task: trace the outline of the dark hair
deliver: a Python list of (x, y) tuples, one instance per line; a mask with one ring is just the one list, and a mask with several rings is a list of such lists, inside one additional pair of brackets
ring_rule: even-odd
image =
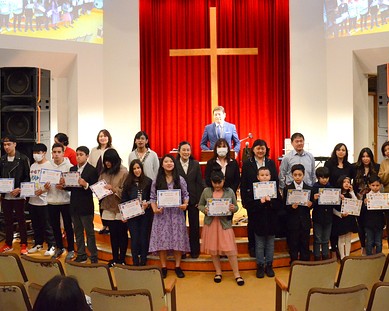
[(40, 291), (34, 304), (33, 311), (50, 311), (48, 310), (65, 311), (71, 310), (78, 311), (91, 311), (86, 301), (85, 295), (75, 278), (58, 275), (55, 276), (44, 285)]
[(51, 150), (54, 150), (54, 148), (61, 148), (64, 153), (64, 151), (65, 149), (63, 144), (59, 143), (54, 143), (52, 146)]
[(140, 131), (135, 135), (134, 139), (132, 151), (134, 151), (136, 148), (137, 150), (136, 139), (140, 139), (142, 135), (143, 136), (144, 136), (148, 142), (147, 142), (145, 147), (148, 148), (150, 148), (150, 145), (148, 140), (149, 140), (148, 136), (145, 131)]
[(226, 159), (228, 163), (230, 159), (230, 147), (227, 141), (223, 138), (219, 138), (215, 143), (213, 152), (214, 154), (214, 159), (216, 160), (218, 156), (217, 151), (217, 147), (221, 147), (222, 144), (225, 144), (227, 146), (227, 150)]
[(315, 173), (317, 178), (317, 179), (322, 178), (329, 178), (330, 176), (330, 170), (328, 168), (323, 166), (324, 167), (319, 167), (317, 168)]
[(111, 148), (112, 144), (112, 137), (108, 130), (104, 129), (100, 130), (97, 136), (97, 141), (98, 145), (97, 149), (101, 149), (101, 145), (99, 141), (99, 137), (101, 133), (103, 133), (105, 137), (106, 135), (108, 138), (107, 149), (110, 148)]
[(251, 155), (251, 156), (254, 160), (254, 148), (257, 146), (265, 146), (266, 150), (265, 157), (268, 157), (269, 155), (270, 148), (267, 145), (266, 141), (265, 141), (261, 139), (256, 139), (258, 140), (255, 140), (252, 147), (250, 151)]
[(69, 142), (69, 140), (68, 136), (64, 133), (58, 133), (54, 136), (58, 141), (58, 142), (64, 145), (64, 146), (68, 146)]
[(291, 138), (291, 142), (292, 142), (297, 138), (303, 138), (301, 139), (305, 140), (304, 136), (302, 136), (304, 135), (298, 132), (297, 132), (293, 134), (292, 134)]
[[(126, 179), (123, 184), (123, 191), (130, 191), (131, 186), (135, 185), (136, 182), (138, 182), (138, 187), (141, 191), (145, 188), (146, 182), (146, 177), (144, 173), (143, 166), (142, 162), (138, 159), (135, 159), (131, 161), (129, 168), (129, 173), (126, 178)], [(134, 175), (133, 168), (137, 163), (139, 165), (141, 169), (141, 174), (139, 178)]]
[(176, 162), (176, 161), (172, 155), (168, 154), (166, 154), (161, 158), (160, 163), (156, 179), (156, 189), (159, 190), (163, 190), (168, 189), (167, 183), (166, 180), (166, 176), (165, 171), (162, 165), (165, 158), (170, 158), (174, 163), (174, 167), (172, 173), (174, 185), (174, 189), (179, 189), (181, 188), (180, 181), (180, 176), (177, 169)]
[(389, 141), (385, 141), (387, 142), (384, 142), (381, 148), (382, 155), (385, 157), (385, 149), (388, 145), (389, 147)]
[(257, 171), (257, 176), (260, 171), (266, 171), (264, 170), (269, 171), (270, 175), (270, 177), (272, 177), (271, 174), (271, 172), (269, 168), (265, 166), (261, 166)]
[(36, 143), (32, 148), (32, 152), (47, 152), (47, 146), (45, 144), (41, 143)]
[(218, 183), (219, 183), (224, 180), (225, 180), (225, 177), (221, 169), (213, 169), (210, 176), (211, 182)]
[(340, 150), (341, 147), (344, 146), (346, 150), (346, 152), (345, 156), (343, 160), (343, 164), (346, 165), (348, 164), (348, 150), (347, 146), (343, 143), (338, 143), (334, 148), (332, 152), (329, 160), (333, 165), (337, 166), (338, 164), (338, 158), (336, 154), (336, 151)]
[(371, 184), (375, 182), (379, 182), (381, 184), (382, 182), (380, 178), (377, 174), (374, 174), (370, 176), (369, 179), (368, 183)]
[[(111, 148), (105, 151), (103, 157), (103, 168), (102, 173), (105, 173), (109, 175), (116, 175), (120, 170), (122, 160), (116, 150)], [(110, 162), (112, 166), (112, 167), (108, 169), (105, 163), (106, 162)]]
[(291, 169), (291, 171), (292, 175), (294, 171), (299, 170), (303, 172), (304, 175), (305, 173), (305, 167), (301, 164), (296, 164), (292, 166)]
[[(378, 174), (375, 167), (376, 165), (373, 153), (371, 149), (367, 147), (365, 147), (360, 151), (357, 162), (356, 161), (355, 168), (356, 173), (355, 176), (355, 182), (359, 189), (363, 189), (367, 184), (367, 181), (369, 177), (374, 174)], [(368, 153), (367, 154), (370, 159), (369, 167), (369, 171), (367, 175), (365, 177), (365, 170), (364, 165), (362, 161), (363, 155), (364, 153)], [(367, 180), (366, 179), (367, 176)]]
[(89, 155), (90, 151), (89, 148), (88, 148), (85, 146), (79, 146), (78, 148), (77, 146), (76, 152), (79, 151), (83, 152), (87, 155)]
[[(185, 145), (189, 145), (191, 148), (191, 144), (189, 142), (185, 141), (181, 141), (178, 146), (178, 152), (176, 158), (179, 159), (181, 158), (180, 153), (179, 153), (181, 149), (181, 147)], [(192, 159), (193, 159), (192, 153), (189, 158)]]
[[(348, 179), (350, 182), (351, 184), (351, 178), (349, 176), (345, 175), (341, 175), (338, 179), (337, 181), (337, 185), (340, 189), (341, 187), (341, 190), (345, 190), (343, 188), (343, 184), (344, 180)], [(348, 188), (347, 193), (347, 195), (350, 191)], [(350, 198), (349, 195), (348, 198)]]
[(4, 135), (2, 139), (3, 144), (5, 142), (12, 142), (17, 143), (17, 139), (14, 135), (8, 134), (9, 135)]

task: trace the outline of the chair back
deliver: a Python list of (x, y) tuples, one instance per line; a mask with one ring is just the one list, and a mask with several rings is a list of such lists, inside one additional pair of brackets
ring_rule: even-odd
[(386, 258), (385, 264), (384, 266), (380, 280), (383, 282), (389, 282), (389, 253)]
[(311, 262), (301, 261), (294, 261), (292, 264), (289, 276), (288, 291), (287, 304), (296, 306), (297, 310), (304, 310), (307, 299), (307, 295), (309, 290), (314, 287), (327, 288), (333, 288), (338, 266), (336, 259), (334, 258), (328, 260)]
[(386, 310), (388, 309), (389, 301), (389, 282), (379, 282), (375, 284), (374, 284), (373, 288), (372, 288), (368, 304), (366, 311), (381, 311)]
[(19, 256), (16, 253), (0, 253), (0, 282), (16, 282), (23, 283), (27, 282), (27, 277)]
[(154, 309), (159, 310), (166, 306), (164, 283), (163, 280), (161, 270), (158, 266), (131, 267), (133, 266), (114, 265), (113, 270), (114, 276), (116, 281), (116, 285), (118, 290), (133, 290), (143, 288), (149, 290), (151, 294)]
[(364, 285), (361, 284), (356, 286), (345, 288), (337, 288), (329, 289), (317, 288), (313, 288), (309, 291), (307, 300), (306, 311), (326, 311), (330, 310), (359, 311), (364, 311), (366, 299), (368, 295), (368, 288)]
[(63, 267), (61, 262), (57, 259), (50, 259), (38, 258), (30, 257), (22, 254), (21, 259), (29, 282), (35, 283), (42, 286), (55, 276), (58, 275), (65, 275)]
[(32, 305), (34, 305), (37, 298), (39, 294), (39, 293), (43, 286), (35, 283), (30, 283), (28, 286), (28, 292), (30, 299)]
[(367, 286), (368, 290), (370, 291), (373, 285), (378, 282), (382, 273), (385, 261), (385, 255), (381, 253), (369, 256), (347, 256), (341, 260), (341, 265), (336, 284), (336, 287), (341, 288), (354, 286), (359, 284), (363, 284)]
[(23, 284), (19, 282), (0, 282), (0, 311), (31, 311), (32, 309), (28, 296)]
[(66, 261), (65, 264), (66, 275), (76, 278), (80, 286), (84, 291), (88, 295), (94, 287), (98, 287), (102, 289), (112, 290), (115, 289), (113, 282), (112, 276), (109, 267), (106, 265), (101, 263), (91, 264), (82, 263), (78, 263), (71, 261)]
[(123, 311), (131, 310), (132, 311), (153, 311), (151, 295), (149, 291), (144, 289), (134, 290), (108, 290), (97, 288), (93, 288), (90, 294), (91, 299), (92, 303), (93, 311), (104, 311), (108, 310)]

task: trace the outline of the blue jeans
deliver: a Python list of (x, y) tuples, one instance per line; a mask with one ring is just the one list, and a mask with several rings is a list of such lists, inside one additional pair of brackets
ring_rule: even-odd
[(275, 237), (274, 235), (270, 236), (259, 236), (255, 233), (255, 243), (256, 261), (258, 265), (271, 264), (272, 264), (273, 260), (274, 252), (274, 245)]
[(325, 224), (325, 225), (313, 222), (313, 226), (314, 240), (314, 245), (313, 249), (314, 255), (317, 258), (321, 256), (321, 253), (324, 259), (328, 258), (329, 254), (329, 241), (331, 232), (332, 224)]
[(382, 253), (382, 234), (383, 230), (381, 229), (373, 228), (375, 229), (365, 227), (366, 237), (366, 255), (372, 255), (374, 246), (376, 247), (376, 254), (381, 253)]

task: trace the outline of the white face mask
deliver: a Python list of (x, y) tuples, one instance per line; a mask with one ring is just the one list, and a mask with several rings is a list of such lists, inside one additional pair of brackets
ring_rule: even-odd
[(217, 152), (218, 156), (225, 157), (227, 155), (228, 149), (227, 147), (217, 147)]
[(33, 157), (36, 162), (38, 162), (42, 161), (42, 160), (44, 156), (43, 154), (33, 154)]

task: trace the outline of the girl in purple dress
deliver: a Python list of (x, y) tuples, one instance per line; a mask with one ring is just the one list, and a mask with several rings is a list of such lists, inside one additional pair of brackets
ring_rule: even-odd
[[(168, 154), (162, 158), (156, 179), (152, 183), (150, 200), (154, 215), (150, 239), (149, 252), (158, 252), (161, 261), (163, 278), (167, 276), (167, 251), (173, 251), (175, 260), (175, 272), (178, 278), (186, 277), (180, 267), (182, 253), (190, 252), (189, 241), (185, 220), (185, 216), (184, 212), (188, 206), (189, 196), (187, 189), (187, 185), (184, 179), (179, 174), (176, 165), (174, 157)], [(170, 207), (159, 205), (157, 201), (158, 190), (172, 190), (175, 189), (181, 189), (181, 203), (176, 206)]]

